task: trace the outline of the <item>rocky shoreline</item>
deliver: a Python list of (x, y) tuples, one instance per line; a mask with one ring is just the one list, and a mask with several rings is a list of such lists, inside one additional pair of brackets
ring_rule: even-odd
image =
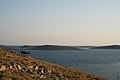
[(28, 56), (18, 55), (17, 54), (12, 52), (8, 52), (2, 49), (0, 49), (0, 80), (109, 80), (92, 74), (86, 73), (86, 72), (74, 69), (61, 66), (56, 64), (50, 63), (43, 61), (32, 58)]

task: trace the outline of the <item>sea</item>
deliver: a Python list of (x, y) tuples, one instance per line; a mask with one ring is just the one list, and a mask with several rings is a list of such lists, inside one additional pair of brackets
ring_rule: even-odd
[[(100, 76), (110, 79), (115, 80), (120, 80), (120, 49), (85, 49), (81, 50), (24, 50), (30, 52), (30, 56), (34, 58), (49, 62), (55, 63), (60, 65), (63, 66), (74, 68), (80, 70)], [(13, 50), (18, 53), (22, 50)]]

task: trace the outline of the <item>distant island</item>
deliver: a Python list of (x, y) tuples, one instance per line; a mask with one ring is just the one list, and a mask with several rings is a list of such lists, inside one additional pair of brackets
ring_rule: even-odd
[(44, 45), (40, 46), (22, 46), (22, 48), (24, 48), (32, 50), (80, 50), (80, 49), (76, 47), (64, 46), (52, 45)]
[(67, 46), (53, 45), (34, 45), (36, 46), (30, 45), (16, 46), (10, 46), (4, 45), (0, 45), (0, 48), (7, 50), (79, 50), (92, 49), (120, 49), (120, 45), (115, 45), (101, 46)]
[(90, 49), (120, 49), (120, 45), (110, 45), (108, 46), (104, 46), (94, 47)]
[(65, 46), (51, 45), (47, 45), (35, 46), (23, 45), (25, 46), (20, 46), (14, 47), (16, 46), (10, 46), (0, 45), (0, 49), (1, 48), (8, 50), (22, 50), (20, 49), (25, 50), (82, 50), (78, 47), (74, 46)]

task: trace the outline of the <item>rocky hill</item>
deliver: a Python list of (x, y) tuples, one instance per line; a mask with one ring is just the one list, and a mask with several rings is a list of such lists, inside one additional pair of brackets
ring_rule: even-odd
[(0, 80), (107, 80), (107, 79), (93, 75), (94, 74), (90, 74), (79, 70), (77, 70), (70, 68), (64, 67), (56, 64), (50, 63), (43, 61), (32, 58), (28, 56), (23, 55), (19, 55), (15, 53), (11, 52), (8, 52), (2, 49), (0, 49)]

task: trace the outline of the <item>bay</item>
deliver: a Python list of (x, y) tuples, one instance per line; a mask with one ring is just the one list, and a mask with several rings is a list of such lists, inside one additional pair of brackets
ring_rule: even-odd
[[(119, 78), (120, 74), (120, 50), (118, 49), (87, 49), (83, 50), (25, 50), (28, 51), (32, 54), (29, 55), (34, 58), (49, 62), (55, 63), (60, 65), (73, 68), (85, 71), (89, 73), (90, 73), (107, 78), (114, 80), (120, 80)], [(22, 50), (16, 50), (14, 51), (19, 53)]]

